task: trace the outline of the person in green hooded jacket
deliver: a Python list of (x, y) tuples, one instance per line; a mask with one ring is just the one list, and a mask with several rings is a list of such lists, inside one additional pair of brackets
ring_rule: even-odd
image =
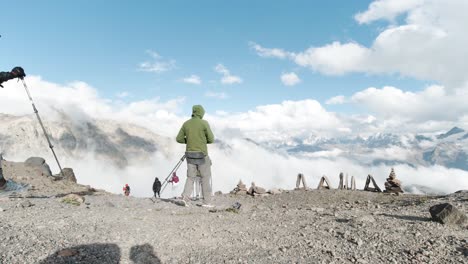
[(214, 136), (207, 121), (202, 119), (205, 113), (204, 108), (200, 105), (194, 105), (192, 109), (192, 117), (183, 124), (176, 138), (177, 143), (186, 144), (186, 150), (185, 154), (187, 161), (187, 179), (182, 196), (183, 200), (188, 200), (193, 191), (193, 188), (197, 175), (201, 175), (201, 182), (204, 205), (210, 206), (211, 196), (211, 160), (208, 154), (207, 144), (210, 144), (214, 142)]

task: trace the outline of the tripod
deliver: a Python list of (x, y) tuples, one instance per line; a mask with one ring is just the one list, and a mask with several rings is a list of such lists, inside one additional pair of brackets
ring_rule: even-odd
[(162, 193), (169, 183), (169, 181), (173, 173), (176, 172), (183, 162), (185, 160), (186, 156), (184, 154), (179, 161), (166, 178), (162, 184), (162, 188), (160, 194)]

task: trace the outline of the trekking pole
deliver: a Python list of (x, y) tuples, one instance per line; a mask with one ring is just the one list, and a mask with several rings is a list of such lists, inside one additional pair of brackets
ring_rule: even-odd
[(51, 150), (55, 159), (60, 170), (60, 174), (63, 176), (64, 176), (61, 165), (60, 164), (55, 152), (53, 148), (55, 148), (54, 147), (51, 142), (45, 128), (41, 119), (38, 111), (31, 96), (28, 88), (24, 80), (24, 78), (20, 78), (22, 82), (29, 99), (31, 103), (35, 114), (37, 118), (45, 136)]
[(169, 183), (169, 179), (172, 175), (174, 171), (175, 173), (179, 167), (180, 167), (182, 163), (185, 159), (186, 158), (185, 153), (173, 169), (169, 174), (164, 181), (162, 185), (162, 188), (160, 193), (162, 193), (166, 187)]

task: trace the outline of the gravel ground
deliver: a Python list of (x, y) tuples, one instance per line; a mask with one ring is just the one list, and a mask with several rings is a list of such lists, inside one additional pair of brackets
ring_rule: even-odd
[[(468, 263), (468, 228), (459, 226), (447, 226), (431, 221), (428, 208), (436, 203), (450, 202), (466, 213), (468, 194), (463, 193), (442, 197), (431, 197), (411, 195), (396, 196), (358, 191), (316, 190), (312, 191), (293, 191), (265, 197), (244, 197), (225, 195), (216, 197), (217, 212), (191, 204), (188, 208), (167, 202), (99, 193), (85, 196), (85, 203), (78, 206), (61, 202), (63, 198), (0, 198), (0, 263), (323, 263)], [(224, 211), (235, 202), (240, 202), (242, 206), (239, 212)]]
[[(199, 207), (193, 201), (187, 208), (165, 201), (115, 195), (72, 183), (45, 179), (29, 171), (28, 178), (11, 172), (20, 170), (21, 164), (7, 165), (6, 171), (13, 175), (12, 179), (22, 184), (28, 184), (30, 189), (22, 191), (0, 191), (0, 263), (267, 263), (468, 263), (468, 227), (444, 225), (430, 220), (429, 208), (433, 205), (448, 202), (467, 214), (468, 191), (445, 196), (393, 195), (360, 191), (335, 190), (287, 191), (280, 194), (256, 197), (225, 194), (214, 197), (215, 210)], [(66, 193), (80, 193), (86, 201), (79, 205), (62, 202)], [(243, 206), (239, 211), (227, 210), (237, 201)]]

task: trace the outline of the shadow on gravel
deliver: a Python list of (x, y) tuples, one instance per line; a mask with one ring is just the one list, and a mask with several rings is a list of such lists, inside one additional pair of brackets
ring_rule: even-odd
[(79, 263), (83, 264), (88, 263), (92, 264), (105, 263), (120, 263), (121, 254), (120, 249), (116, 244), (89, 244), (68, 248), (62, 249), (49, 256), (45, 259), (38, 263), (43, 264), (58, 264)]
[[(116, 264), (120, 263), (121, 257), (121, 249), (115, 244), (88, 244), (62, 249), (57, 251), (40, 262), (40, 264), (68, 264), (72, 263), (85, 264)], [(160, 264), (161, 260), (155, 254), (152, 246), (148, 244), (133, 246), (130, 250), (130, 259), (136, 264)]]
[(156, 256), (151, 245), (148, 244), (145, 244), (141, 245), (133, 246), (130, 251), (130, 259), (136, 264), (160, 264), (161, 260)]
[(27, 190), (29, 186), (26, 184), (17, 183), (11, 180), (7, 180), (6, 184), (4, 188), (0, 190), (0, 197), (6, 197), (12, 195), (14, 195), (18, 193), (23, 192)]
[(412, 216), (400, 215), (382, 214), (384, 216), (399, 219), (409, 221), (416, 221), (427, 222), (431, 221), (431, 218), (427, 217)]

